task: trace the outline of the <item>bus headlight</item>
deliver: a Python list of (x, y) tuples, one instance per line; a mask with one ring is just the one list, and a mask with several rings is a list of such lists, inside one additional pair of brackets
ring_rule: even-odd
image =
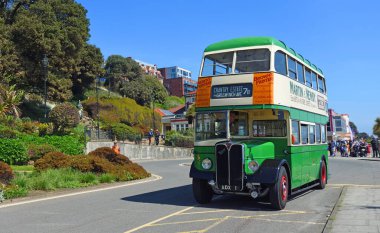
[(253, 160), (249, 162), (248, 167), (252, 172), (255, 172), (257, 169), (258, 171), (259, 165), (255, 160)]
[(209, 170), (212, 166), (212, 161), (208, 158), (206, 158), (202, 160), (202, 168), (206, 170)]

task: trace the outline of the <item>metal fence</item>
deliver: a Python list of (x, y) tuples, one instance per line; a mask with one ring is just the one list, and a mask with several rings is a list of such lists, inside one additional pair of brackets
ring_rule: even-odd
[(114, 140), (114, 135), (112, 131), (110, 130), (103, 130), (96, 127), (86, 127), (85, 130), (85, 135), (88, 141), (110, 141)]

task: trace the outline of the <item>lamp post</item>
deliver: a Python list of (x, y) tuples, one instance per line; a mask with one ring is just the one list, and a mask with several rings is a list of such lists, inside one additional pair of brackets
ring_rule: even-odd
[(95, 80), (96, 96), (97, 105), (96, 106), (97, 112), (96, 110), (97, 114), (97, 138), (99, 141), (100, 136), (100, 132), (99, 117), (99, 101), (98, 86), (99, 78), (98, 76)]
[(42, 60), (42, 64), (44, 69), (44, 117), (45, 123), (47, 120), (47, 88), (48, 70), (48, 65), (49, 63), (48, 58), (46, 54), (44, 54), (44, 56)]

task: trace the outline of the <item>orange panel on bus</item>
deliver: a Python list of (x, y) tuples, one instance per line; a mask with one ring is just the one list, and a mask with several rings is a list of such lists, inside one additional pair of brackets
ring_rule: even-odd
[(196, 107), (209, 107), (210, 105), (210, 98), (211, 90), (212, 78), (210, 77), (206, 78), (200, 78), (198, 81), (198, 85), (196, 97)]
[(273, 91), (274, 81), (274, 77), (273, 73), (255, 73), (253, 79), (254, 77), (253, 84), (254, 82), (253, 100), (253, 104), (273, 104), (274, 102)]

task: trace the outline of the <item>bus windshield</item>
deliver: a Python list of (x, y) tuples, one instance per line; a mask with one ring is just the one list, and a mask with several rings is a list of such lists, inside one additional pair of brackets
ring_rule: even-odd
[(227, 138), (227, 131), (226, 127), (227, 117), (227, 113), (225, 112), (215, 112), (211, 113), (207, 112), (209, 113), (197, 113), (196, 118), (196, 128), (195, 137), (196, 141), (201, 141), (211, 139), (222, 139)]

